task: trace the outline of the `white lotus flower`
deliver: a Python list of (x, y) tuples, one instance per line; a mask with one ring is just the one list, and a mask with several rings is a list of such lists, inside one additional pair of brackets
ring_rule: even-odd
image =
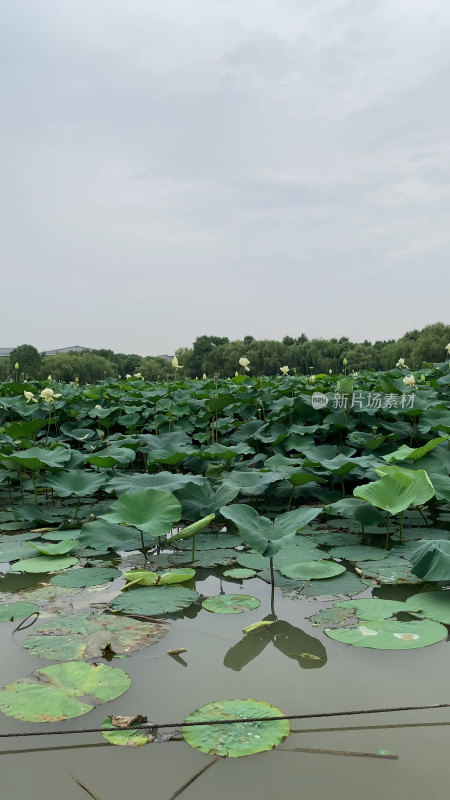
[(172, 363), (172, 367), (176, 370), (183, 368), (183, 366), (179, 364), (178, 360), (176, 356), (174, 356), (171, 363)]
[(316, 381), (316, 377), (313, 373), (311, 376), (310, 374), (309, 381), (310, 383), (314, 383)]
[(102, 407), (102, 406), (98, 404), (93, 408), (98, 409), (100, 409), (101, 411)]
[(140, 372), (138, 372), (134, 374), (134, 377), (140, 379), (142, 379), (143, 376), (142, 375)]
[(202, 379), (205, 380), (207, 379), (207, 377), (206, 373), (203, 373)]
[(52, 381), (52, 377), (50, 373), (47, 378), (48, 381)]
[(42, 390), (39, 395), (44, 401), (49, 403), (54, 401), (54, 399), (61, 397), (61, 394), (55, 394), (54, 390), (50, 388), (47, 387)]
[(405, 383), (407, 385), (411, 386), (415, 385), (415, 379), (414, 375), (408, 375), (410, 376), (405, 376), (403, 379), (403, 383)]
[(329, 375), (332, 375), (333, 373), (331, 367), (329, 370)]
[(239, 360), (239, 362), (240, 366), (244, 367), (245, 372), (246, 371), (250, 371), (249, 367), (250, 363), (250, 361), (245, 357), (241, 357)]
[(287, 366), (282, 366), (281, 368), (280, 366), (280, 371), (281, 371), (283, 375), (287, 375), (289, 373), (289, 369), (291, 369)]
[(355, 380), (358, 376), (358, 372), (356, 371), (354, 372), (353, 373), (353, 377)]
[(26, 399), (26, 403), (33, 402), (37, 403), (38, 401), (35, 397), (33, 392), (29, 391), (24, 391), (23, 393)]
[(125, 377), (127, 379), (131, 378), (131, 374), (126, 374)]
[(450, 354), (450, 343), (448, 343), (445, 347), (444, 349)]

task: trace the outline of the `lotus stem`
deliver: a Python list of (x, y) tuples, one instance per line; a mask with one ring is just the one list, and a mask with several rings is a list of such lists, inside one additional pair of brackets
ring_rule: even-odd
[(400, 544), (402, 541), (403, 528), (404, 518), (404, 511), (402, 511), (400, 519)]
[(389, 547), (389, 529), (390, 519), (389, 512), (387, 512), (386, 523), (386, 544), (385, 546), (387, 550)]

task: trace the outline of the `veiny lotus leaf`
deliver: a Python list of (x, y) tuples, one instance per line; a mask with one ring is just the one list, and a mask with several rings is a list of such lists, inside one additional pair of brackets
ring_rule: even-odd
[(398, 622), (394, 620), (363, 620), (355, 627), (335, 630), (325, 629), (325, 634), (331, 638), (343, 643), (350, 644), (354, 646), (376, 649), (399, 650), (422, 648), (439, 642), (447, 638), (447, 629), (441, 624), (427, 620), (408, 622)]
[(26, 559), (15, 562), (13, 566), (15, 571), (30, 573), (42, 573), (57, 572), (68, 568), (78, 563), (78, 558), (70, 556), (37, 556), (39, 557)]
[(438, 540), (421, 541), (411, 555), (411, 571), (422, 579), (428, 581), (450, 581), (450, 542)]
[(233, 614), (240, 613), (260, 607), (260, 600), (252, 596), (243, 594), (223, 594), (206, 598), (202, 603), (203, 608), (211, 612), (222, 614)]
[(198, 592), (181, 586), (153, 586), (151, 587), (138, 588), (123, 594), (113, 600), (111, 605), (114, 610), (130, 615), (136, 614), (139, 615), (152, 616), (175, 612), (188, 607), (199, 598)]
[(443, 591), (419, 593), (411, 596), (406, 600), (405, 609), (416, 616), (436, 621), (450, 626), (450, 591)]
[(83, 568), (73, 569), (54, 576), (50, 579), (50, 583), (59, 586), (74, 588), (85, 588), (104, 584), (117, 578), (121, 575), (120, 571), (114, 568), (108, 567), (88, 567)]
[(38, 606), (32, 603), (18, 602), (13, 602), (0, 605), (0, 622), (9, 621), (19, 618), (23, 619), (38, 611)]
[[(182, 728), (182, 735), (186, 742), (194, 748), (208, 754), (221, 756), (236, 757), (250, 755), (260, 752), (270, 750), (279, 745), (290, 734), (290, 724), (288, 720), (283, 719), (279, 721), (267, 722), (246, 722), (241, 724), (200, 726)], [(278, 716), (282, 717), (283, 713), (280, 709), (261, 701), (236, 699), (216, 701), (208, 704), (197, 709), (185, 719), (185, 723), (214, 719), (235, 719), (240, 717), (246, 719)]]
[[(195, 552), (200, 551), (206, 551), (220, 549), (226, 549), (233, 548), (242, 544), (242, 539), (238, 536), (219, 531), (216, 533), (201, 533), (196, 535), (195, 540)], [(192, 550), (192, 540), (176, 540), (176, 547), (185, 550)]]
[(19, 679), (8, 684), (0, 690), (0, 709), (5, 715), (29, 722), (53, 722), (77, 717), (89, 712), (97, 705), (115, 699), (123, 694), (131, 686), (131, 680), (127, 673), (120, 669), (101, 664), (93, 665), (80, 662), (69, 662), (49, 666), (38, 670), (28, 678)]
[(192, 579), (195, 575), (195, 570), (191, 568), (183, 568), (179, 569), (173, 569), (169, 571), (165, 572), (158, 576), (159, 578), (158, 585), (169, 585), (174, 584), (183, 583)]
[(346, 568), (342, 565), (332, 561), (321, 560), (323, 561), (308, 561), (295, 563), (280, 567), (279, 570), (285, 576), (292, 579), (301, 580), (311, 580), (332, 578), (346, 571)]
[(23, 646), (33, 653), (49, 660), (78, 660), (102, 657), (105, 650), (118, 654), (128, 654), (153, 644), (166, 635), (169, 630), (162, 624), (133, 620), (111, 614), (72, 614), (43, 622), (33, 629), (33, 633), (29, 634), (24, 641)]

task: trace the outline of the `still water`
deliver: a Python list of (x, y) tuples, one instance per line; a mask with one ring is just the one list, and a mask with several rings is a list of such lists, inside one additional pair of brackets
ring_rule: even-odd
[[(172, 619), (169, 634), (156, 644), (126, 658), (111, 662), (127, 671), (133, 680), (129, 692), (80, 718), (50, 725), (62, 729), (100, 726), (106, 714), (144, 714), (154, 722), (180, 722), (197, 707), (218, 699), (251, 698), (268, 702), (291, 714), (392, 706), (429, 704), (449, 701), (449, 643), (443, 642), (423, 649), (399, 652), (353, 648), (329, 639), (305, 618), (333, 602), (286, 598), (276, 589), (273, 610), (278, 621), (269, 634), (252, 638), (253, 646), (241, 629), (271, 614), (270, 586), (257, 578), (237, 583), (210, 576), (195, 585), (198, 592), (209, 595), (227, 592), (252, 594), (261, 600), (261, 608), (238, 615), (215, 615), (198, 607)], [(296, 798), (360, 800), (436, 798), (444, 795), (448, 769), (450, 710), (441, 710), (293, 721), (291, 736), (274, 751), (243, 758), (220, 760), (182, 793), (183, 800), (223, 800), (233, 797), (249, 800)], [(19, 800), (86, 800), (90, 796), (75, 782), (77, 777), (100, 800), (122, 800), (131, 796), (167, 799), (211, 758), (179, 740), (137, 748), (115, 747), (104, 742), (100, 734), (71, 735), (0, 740), (1, 798)], [(26, 634), (11, 634), (18, 622), (1, 624), (0, 686), (49, 663), (25, 651), (20, 644)], [(399, 760), (390, 760), (288, 751), (296, 747), (378, 753), (379, 749), (399, 756)], [(44, 726), (22, 722), (0, 715), (0, 732), (42, 730)], [(374, 590), (377, 596), (401, 600), (418, 589), (392, 586)], [(180, 660), (166, 654), (167, 649), (187, 647)]]

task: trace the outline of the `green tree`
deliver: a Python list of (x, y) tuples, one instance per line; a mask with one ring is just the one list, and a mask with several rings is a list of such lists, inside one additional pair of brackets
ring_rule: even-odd
[(38, 350), (33, 346), (29, 344), (24, 344), (13, 349), (9, 356), (9, 366), (11, 375), (14, 371), (15, 367), (15, 363), (19, 363), (19, 374), (20, 374), (26, 377), (36, 377), (40, 369), (42, 362), (42, 358)]

